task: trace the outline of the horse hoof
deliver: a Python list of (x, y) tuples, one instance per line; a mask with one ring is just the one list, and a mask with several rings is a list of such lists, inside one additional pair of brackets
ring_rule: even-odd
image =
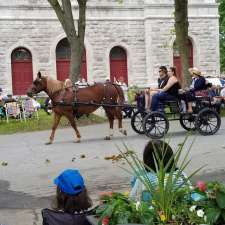
[(81, 141), (82, 140), (78, 139), (74, 142), (76, 143), (80, 143)]
[(46, 142), (45, 145), (49, 145), (52, 144), (52, 141), (48, 141), (50, 142)]
[(106, 140), (111, 140), (111, 137), (109, 136), (107, 136), (103, 139)]
[(124, 129), (123, 133), (126, 137), (127, 135), (127, 131), (125, 130)]

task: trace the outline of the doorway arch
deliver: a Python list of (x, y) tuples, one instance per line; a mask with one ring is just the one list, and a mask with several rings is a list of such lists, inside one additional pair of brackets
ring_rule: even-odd
[[(178, 76), (180, 79), (181, 80), (183, 80), (182, 67), (181, 58), (179, 52), (178, 47), (176, 43), (177, 42), (174, 42), (173, 49), (173, 64), (175, 68), (176, 66), (176, 69)], [(189, 63), (189, 67), (193, 67), (193, 47), (192, 43), (190, 39), (188, 39), (188, 43), (187, 46), (189, 50), (189, 58), (188, 56)]]
[[(67, 38), (63, 38), (63, 39), (59, 41), (56, 47), (56, 63), (57, 75), (57, 79), (62, 81), (68, 78), (69, 77), (70, 65), (70, 58), (71, 54), (70, 45)], [(87, 82), (87, 69), (86, 56), (86, 52), (84, 48), (84, 53), (83, 53), (81, 69), (80, 73), (83, 79), (84, 78)]]
[(13, 95), (25, 95), (27, 91), (27, 90), (32, 83), (33, 79), (32, 59), (32, 55), (30, 51), (28, 49), (21, 47), (14, 49), (11, 55), (12, 76), (12, 85)]
[(110, 52), (110, 79), (113, 83), (115, 80), (119, 80), (120, 77), (123, 77), (124, 82), (128, 85), (128, 81), (127, 64), (127, 54), (125, 49), (119, 46), (116, 46), (112, 48)]

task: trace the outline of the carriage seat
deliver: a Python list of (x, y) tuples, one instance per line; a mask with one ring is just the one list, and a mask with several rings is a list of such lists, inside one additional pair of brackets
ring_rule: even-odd
[(174, 113), (179, 113), (180, 111), (180, 100), (178, 99), (174, 100), (165, 101), (159, 105), (159, 109), (161, 110), (158, 110), (164, 112), (167, 107), (169, 109), (169, 113), (176, 114)]

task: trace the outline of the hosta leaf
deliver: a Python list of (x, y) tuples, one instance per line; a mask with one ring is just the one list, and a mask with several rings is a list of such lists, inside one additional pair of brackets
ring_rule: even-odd
[(223, 209), (221, 214), (223, 219), (223, 222), (225, 222), (225, 210), (224, 211)]
[(211, 223), (209, 224), (214, 224), (218, 219), (221, 213), (221, 209), (217, 208), (210, 208), (206, 209), (207, 222)]
[(225, 209), (225, 193), (221, 191), (218, 191), (216, 195), (216, 200), (220, 208)]

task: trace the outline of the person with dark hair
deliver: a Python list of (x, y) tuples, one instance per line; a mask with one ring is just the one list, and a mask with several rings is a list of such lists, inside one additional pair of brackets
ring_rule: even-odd
[(165, 87), (167, 83), (169, 78), (167, 68), (164, 66), (160, 66), (159, 69), (158, 87), (159, 88), (151, 88), (151, 87), (145, 90), (145, 107), (146, 111), (150, 111), (150, 107), (152, 102), (152, 97), (160, 91), (157, 90)]
[(42, 212), (43, 221), (43, 225), (90, 225), (87, 219), (87, 215), (91, 214), (91, 211), (87, 211), (92, 205), (92, 201), (88, 195), (87, 190), (85, 186), (83, 178), (78, 170), (67, 169), (58, 176), (54, 181), (57, 187), (56, 190), (56, 195), (55, 204), (52, 209), (43, 209)]
[(181, 87), (181, 86), (177, 77), (176, 70), (174, 67), (170, 67), (168, 74), (169, 78), (165, 86), (154, 90), (159, 92), (152, 97), (151, 108), (152, 111), (157, 111), (159, 108), (159, 104), (164, 102), (167, 101), (176, 100), (178, 97), (178, 92)]
[[(176, 167), (174, 158), (174, 154), (172, 149), (169, 144), (163, 141), (159, 140), (152, 140), (147, 143), (147, 144), (144, 149), (143, 156), (143, 160), (144, 166), (148, 176), (149, 180), (154, 188), (156, 189), (158, 186), (158, 180), (157, 173), (159, 172), (160, 164), (161, 163), (163, 163), (163, 168), (166, 169), (166, 174), (169, 174), (172, 170), (173, 172), (174, 170), (173, 175), (175, 178), (178, 171)], [(132, 189), (130, 193), (130, 197), (135, 200), (139, 200), (145, 201), (147, 202), (151, 200), (151, 194), (147, 191), (146, 190), (145, 186), (138, 178), (134, 178), (132, 182)], [(189, 181), (188, 182), (186, 176), (184, 173), (180, 173), (182, 174), (176, 179), (175, 185), (174, 183), (174, 188), (178, 188), (182, 187), (187, 184), (187, 183), (191, 185)], [(166, 179), (167, 175), (165, 178)]]

